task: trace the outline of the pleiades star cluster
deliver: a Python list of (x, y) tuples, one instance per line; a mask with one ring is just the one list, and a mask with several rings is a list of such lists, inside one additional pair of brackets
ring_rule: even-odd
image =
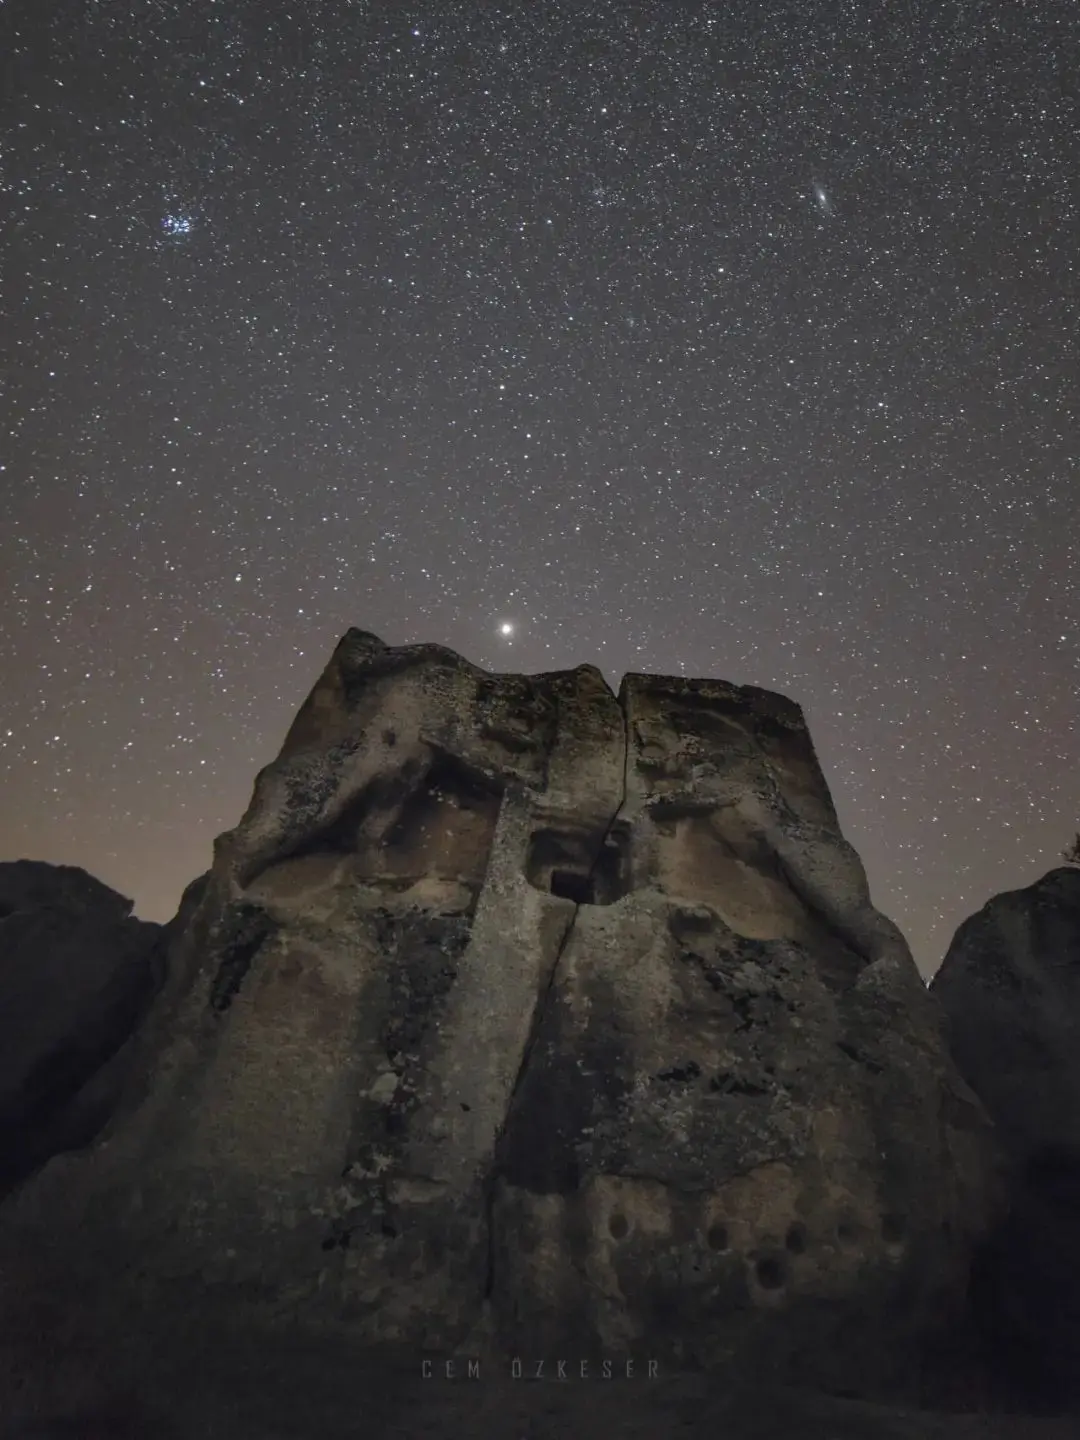
[(233, 824), (342, 631), (355, 624), (394, 644), (439, 641), (485, 667), (530, 672), (597, 662), (614, 684), (627, 669), (716, 677), (782, 690), (803, 705), (846, 832), (865, 860), (875, 902), (902, 925), (925, 972), (935, 969), (956, 924), (994, 892), (1030, 883), (1080, 827), (1078, 573), (1080, 14), (1073, 3), (691, 3), (687, 0), (424, 0), (6, 0), (0, 7), (3, 127), (0, 707), (0, 855), (79, 863), (165, 919), (187, 881), (209, 865), (211, 836)]

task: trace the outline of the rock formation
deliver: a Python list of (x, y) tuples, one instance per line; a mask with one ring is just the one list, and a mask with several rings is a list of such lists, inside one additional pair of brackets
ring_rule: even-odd
[(989, 1124), (946, 1053), (940, 1017), (896, 928), (872, 907), (859, 858), (844, 840), (800, 710), (778, 694), (716, 682), (629, 674), (616, 698), (593, 667), (531, 677), (489, 675), (437, 645), (392, 648), (355, 629), (346, 635), (256, 788), (244, 820), (216, 843), (213, 868), (184, 898), (164, 989), (145, 1028), (129, 1099), (90, 1153), (54, 1159), (0, 1214), (0, 1254), (12, 1293), (40, 1295), (45, 1255), (52, 1303), (121, 1327), (131, 1315), (234, 1316), (249, 1334), (274, 1328), (443, 1351), (656, 1355), (675, 1365), (740, 1366), (856, 1393), (913, 1393), (924, 1341), (963, 1308), (970, 1251), (995, 1216)]
[(53, 1153), (86, 1144), (103, 1124), (118, 1097), (128, 1055), (125, 1046), (163, 978), (162, 927), (131, 918), (132, 903), (80, 869), (23, 860), (0, 864), (0, 1193), (21, 1180)]
[(931, 988), (947, 1012), (953, 1057), (993, 1118), (1010, 1165), (1010, 1216), (981, 1255), (977, 1271), (977, 1312), (984, 1325), (999, 1369), (1008, 1373), (1025, 1403), (1077, 1404), (1080, 1400), (1080, 1238), (1075, 1220), (1080, 1209), (1080, 869), (1061, 867), (1025, 889), (999, 895), (960, 927)]

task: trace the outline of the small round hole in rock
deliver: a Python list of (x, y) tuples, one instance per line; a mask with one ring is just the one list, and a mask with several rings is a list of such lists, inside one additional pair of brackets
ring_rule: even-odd
[(837, 1226), (836, 1234), (839, 1241), (844, 1244), (850, 1244), (854, 1243), (857, 1237), (857, 1227), (851, 1220), (841, 1220)]
[(786, 1280), (786, 1272), (782, 1261), (777, 1257), (763, 1257), (756, 1262), (755, 1273), (758, 1282), (762, 1288), (774, 1290), (783, 1288)]
[(806, 1228), (801, 1222), (794, 1222), (789, 1227), (785, 1239), (786, 1249), (793, 1254), (801, 1254), (805, 1252), (806, 1246)]
[(623, 1214), (616, 1212), (610, 1216), (608, 1224), (609, 1232), (614, 1239), (622, 1239), (627, 1235), (629, 1227), (627, 1219)]
[(710, 1226), (707, 1232), (707, 1242), (710, 1248), (716, 1251), (724, 1251), (730, 1248), (730, 1241), (727, 1227), (719, 1222)]

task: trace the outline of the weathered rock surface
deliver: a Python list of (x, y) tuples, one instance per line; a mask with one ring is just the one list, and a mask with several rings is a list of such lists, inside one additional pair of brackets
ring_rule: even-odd
[(963, 1310), (970, 1253), (995, 1214), (989, 1122), (944, 1050), (941, 1018), (897, 929), (871, 906), (861, 862), (843, 838), (800, 710), (781, 696), (719, 682), (627, 675), (617, 698), (594, 668), (530, 677), (488, 675), (436, 645), (390, 649), (370, 634), (350, 630), (295, 721), (279, 757), (259, 775), (247, 815), (217, 843), (213, 871), (186, 896), (166, 986), (142, 1034), (137, 1085), (91, 1153), (56, 1159), (0, 1213), (0, 1250), (9, 1292), (31, 1296), (42, 1325), (70, 1326), (97, 1298), (96, 1334), (132, 1332), (131, 1316), (232, 1316), (240, 1326), (475, 1354), (654, 1355), (670, 1366), (726, 1366), (863, 1394), (915, 1393), (925, 1339)]
[(975, 1297), (997, 1363), (1033, 1401), (1080, 1404), (1080, 1088), (1080, 869), (1061, 867), (1025, 889), (999, 895), (961, 926), (931, 987), (947, 1013), (954, 1058), (994, 1120), (1010, 1165), (1011, 1213), (979, 1259)]
[(124, 1047), (162, 980), (161, 926), (131, 918), (132, 903), (80, 869), (24, 860), (0, 864), (0, 1192), (18, 1182), (55, 1152), (86, 1144), (102, 1126), (118, 1096), (124, 1072)]

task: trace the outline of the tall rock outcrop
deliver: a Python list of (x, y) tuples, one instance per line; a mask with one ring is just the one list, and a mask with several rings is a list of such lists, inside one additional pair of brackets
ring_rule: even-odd
[(144, 1032), (139, 1077), (125, 1109), (89, 1155), (55, 1160), (0, 1213), (0, 1249), (8, 1275), (38, 1290), (47, 1254), (54, 1298), (79, 1310), (99, 1296), (98, 1316), (229, 1314), (243, 1323), (423, 1346), (582, 1354), (641, 1353), (710, 1366), (734, 1361), (856, 1392), (912, 1390), (921, 1341), (963, 1305), (969, 1255), (992, 1211), (989, 1124), (943, 1047), (939, 1017), (897, 929), (872, 907), (860, 861), (843, 837), (800, 710), (782, 696), (723, 683), (630, 674), (616, 697), (593, 667), (531, 677), (489, 675), (436, 645), (393, 648), (355, 629), (344, 637), (236, 828), (217, 841), (213, 869), (186, 896), (166, 987)]
[(1080, 869), (1061, 866), (1027, 888), (998, 895), (959, 928), (931, 987), (947, 1013), (953, 1056), (994, 1121), (1010, 1167), (1010, 1214), (980, 1257), (976, 1279), (977, 1311), (1000, 1369), (1009, 1374), (1022, 1402), (1080, 1405), (1080, 1109)]

